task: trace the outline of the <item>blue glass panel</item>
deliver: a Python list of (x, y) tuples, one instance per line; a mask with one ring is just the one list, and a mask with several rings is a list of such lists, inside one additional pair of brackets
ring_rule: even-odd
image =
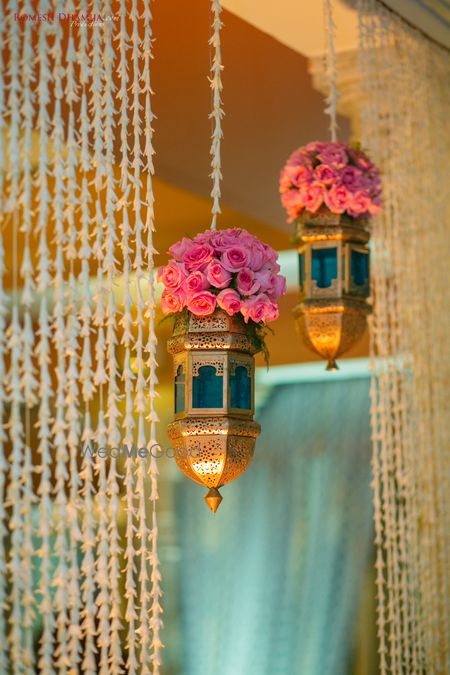
[(360, 286), (364, 286), (368, 284), (369, 276), (369, 257), (367, 253), (354, 250), (351, 250), (351, 276), (355, 285)]
[(185, 376), (182, 364), (177, 368), (177, 373), (175, 379), (175, 413), (181, 412), (185, 410)]
[(312, 278), (316, 283), (319, 288), (327, 288), (331, 286), (333, 280), (337, 278), (337, 248), (321, 248), (312, 250)]
[(301, 290), (303, 290), (305, 285), (305, 255), (304, 253), (300, 253), (298, 257), (299, 259), (299, 285)]
[(198, 376), (193, 377), (193, 408), (223, 408), (223, 376), (217, 375), (215, 367), (206, 365), (199, 368), (198, 372)]
[(251, 379), (245, 366), (237, 366), (235, 369), (234, 374), (230, 376), (230, 404), (232, 408), (248, 410), (251, 410)]

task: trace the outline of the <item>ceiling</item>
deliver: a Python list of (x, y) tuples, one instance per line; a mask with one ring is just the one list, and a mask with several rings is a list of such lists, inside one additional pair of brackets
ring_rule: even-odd
[[(313, 57), (324, 53), (323, 21), (323, 0), (279, 0), (275, 3), (258, 0), (223, 0), (223, 6), (241, 18), (280, 41), (283, 44), (308, 57)], [(446, 0), (384, 0), (383, 4), (392, 9), (405, 19), (444, 46), (450, 49), (450, 2)], [(356, 0), (333, 0), (333, 14), (336, 27), (335, 42), (337, 51), (348, 51), (357, 48), (358, 40)]]
[[(241, 18), (279, 41), (283, 44), (307, 57), (317, 56), (324, 53), (324, 33), (323, 0), (317, 0), (277, 0), (277, 2), (261, 2), (261, 0), (223, 0), (223, 6)], [(335, 42), (337, 51), (348, 51), (356, 48), (358, 40), (357, 19), (355, 10), (342, 0), (333, 0), (333, 15), (336, 28)]]

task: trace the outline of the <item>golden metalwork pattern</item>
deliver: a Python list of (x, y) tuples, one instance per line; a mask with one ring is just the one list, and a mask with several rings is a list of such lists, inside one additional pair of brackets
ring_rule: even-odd
[[(355, 219), (332, 213), (325, 208), (316, 214), (308, 214), (297, 222), (296, 237), (299, 253), (303, 262), (302, 283), (300, 291), (300, 302), (293, 311), (298, 331), (306, 345), (313, 351), (329, 361), (328, 369), (337, 368), (334, 359), (345, 352), (363, 335), (366, 325), (366, 316), (372, 310), (366, 300), (368, 292), (368, 283), (358, 287), (351, 275), (350, 261), (354, 251), (369, 256), (366, 245), (370, 237), (367, 219)], [(336, 271), (326, 285), (321, 286), (313, 276), (312, 257), (315, 252), (331, 248), (335, 250)]]
[(297, 221), (296, 234), (296, 238), (298, 242), (307, 243), (318, 241), (328, 241), (351, 240), (365, 243), (370, 239), (369, 224), (367, 220), (359, 218), (353, 219), (327, 211), (316, 214), (308, 214), (307, 222)]
[[(184, 370), (184, 395), (175, 415), (175, 420), (168, 428), (168, 434), (175, 450), (175, 459), (181, 471), (191, 479), (215, 491), (207, 495), (206, 502), (214, 513), (222, 500), (217, 488), (235, 479), (245, 471), (253, 456), (256, 439), (260, 432), (260, 425), (253, 420), (254, 392), (254, 355), (258, 350), (248, 335), (248, 330), (241, 316), (230, 317), (219, 309), (212, 316), (202, 318), (182, 316), (177, 319), (172, 339), (168, 342), (168, 351), (173, 354), (175, 378), (181, 365)], [(199, 377), (201, 366), (212, 366), (215, 370), (215, 377), (222, 377), (223, 404), (215, 408), (202, 407), (199, 400), (194, 405), (194, 378)], [(245, 367), (251, 386), (251, 396), (246, 402), (250, 407), (231, 407), (233, 393), (231, 381), (238, 366)]]
[(249, 337), (242, 317), (231, 317), (221, 310), (216, 310), (213, 315), (204, 317), (194, 317), (188, 318), (184, 316), (177, 317), (174, 327), (173, 337), (168, 340), (168, 353), (175, 354), (181, 351), (200, 350), (235, 350), (255, 354), (258, 350), (254, 343)]
[(294, 308), (294, 313), (297, 328), (305, 343), (311, 350), (328, 360), (333, 360), (349, 349), (363, 334), (366, 326), (366, 317), (370, 310), (369, 306), (364, 302), (360, 302), (346, 298), (339, 301), (308, 301), (301, 303)]
[(176, 452), (176, 460), (179, 467), (188, 477), (208, 487), (218, 487), (230, 482), (243, 473), (252, 459), (256, 440), (260, 430), (259, 424), (252, 420), (242, 420), (226, 417), (197, 418), (192, 417), (174, 422), (168, 428), (168, 433)]

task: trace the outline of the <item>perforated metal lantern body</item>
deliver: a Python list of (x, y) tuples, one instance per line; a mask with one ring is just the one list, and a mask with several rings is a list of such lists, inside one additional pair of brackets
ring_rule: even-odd
[(367, 246), (370, 237), (367, 227), (367, 221), (338, 215), (328, 212), (315, 215), (297, 224), (297, 233), (299, 264), (300, 303), (294, 308), (297, 328), (307, 346), (328, 361), (327, 369), (336, 369), (335, 359), (357, 342), (364, 333), (367, 314), (371, 311), (367, 299), (370, 293), (369, 272), (369, 250)]
[(178, 466), (189, 478), (211, 489), (207, 501), (213, 511), (212, 499), (221, 499), (216, 489), (233, 480), (245, 471), (252, 458), (256, 439), (260, 431), (260, 425), (253, 420), (254, 408), (254, 358), (257, 348), (249, 336), (248, 329), (240, 315), (232, 317), (217, 309), (213, 315), (205, 317), (181, 317), (176, 320), (173, 336), (168, 343), (168, 350), (173, 356), (174, 397), (175, 403), (175, 421), (169, 425), (168, 433), (174, 447)]

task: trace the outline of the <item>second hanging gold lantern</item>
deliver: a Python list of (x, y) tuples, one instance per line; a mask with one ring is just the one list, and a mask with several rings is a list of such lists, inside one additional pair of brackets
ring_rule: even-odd
[(300, 302), (294, 309), (297, 328), (305, 343), (308, 347), (327, 360), (327, 369), (332, 370), (337, 368), (335, 359), (347, 350), (361, 338), (366, 326), (366, 318), (371, 309), (366, 300), (369, 293), (369, 251), (367, 247), (369, 234), (362, 219), (350, 219), (343, 216), (330, 213), (326, 213), (305, 219), (297, 224), (297, 234), (299, 265)]

